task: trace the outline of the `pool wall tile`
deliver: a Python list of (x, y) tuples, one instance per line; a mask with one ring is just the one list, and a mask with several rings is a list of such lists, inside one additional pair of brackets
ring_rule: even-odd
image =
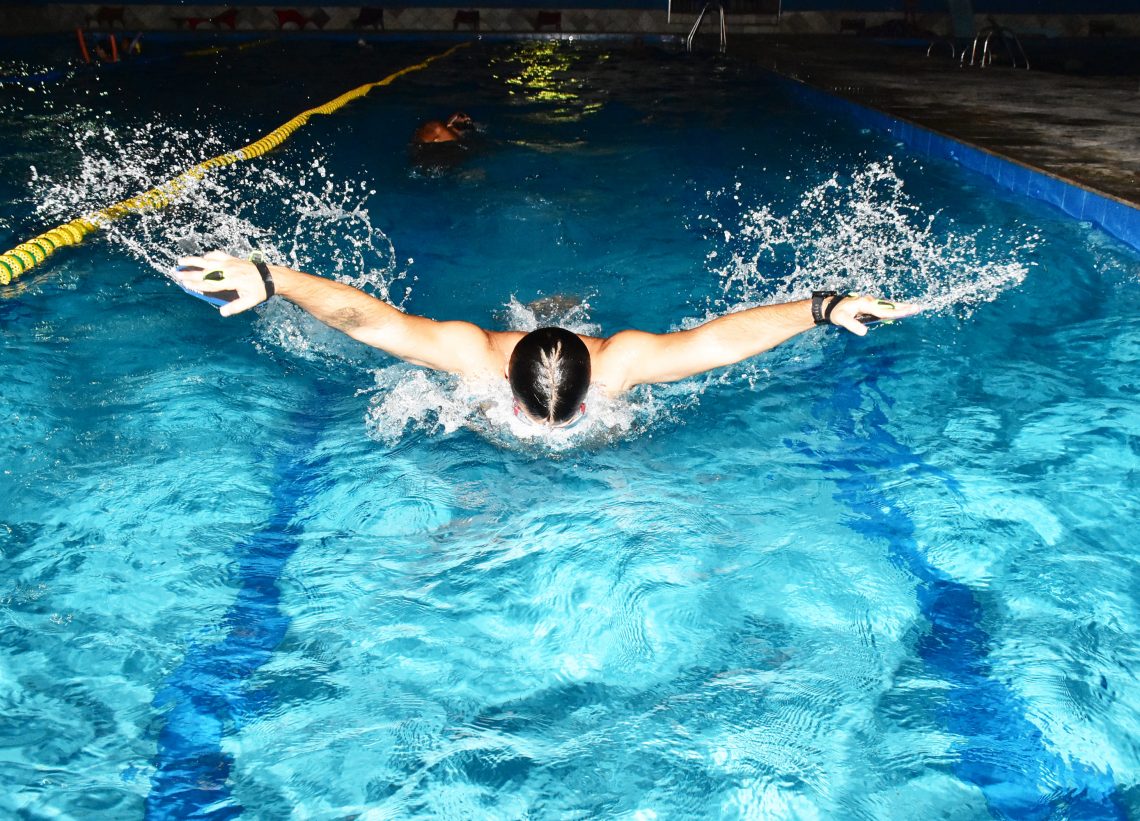
[(1048, 201), (1047, 187), (1045, 178), (1033, 174), (1030, 179), (1026, 193), (1029, 197), (1040, 200)]
[[(312, 27), (327, 31), (356, 31), (362, 0), (324, 0), (321, 5), (263, 4), (265, 0), (232, 0), (224, 4), (200, 5), (179, 0), (115, 0), (114, 5), (97, 3), (60, 3), (41, 0), (0, 0), (0, 29), (5, 35), (62, 32), (70, 33), (77, 27), (122, 27), (150, 32), (186, 29), (188, 19), (198, 19), (207, 31), (230, 26), (239, 31), (270, 31), (296, 27), (298, 18), (290, 17), (286, 27), (275, 14), (278, 9), (299, 11), (303, 20), (319, 10), (324, 19)], [(536, 9), (561, 10), (564, 32), (674, 33), (684, 37), (695, 20), (696, 8), (667, 15), (664, 0), (488, 0), (484, 3), (460, 3), (455, 0), (416, 0), (410, 4), (369, 6), (383, 9), (386, 30), (453, 32), (456, 9), (479, 9), (481, 31), (494, 25), (496, 31), (534, 32), (537, 28)], [(854, 4), (849, 0), (785, 0), (782, 4), (727, 6), (730, 36), (741, 34), (833, 35), (844, 32), (846, 22), (855, 17), (866, 29), (899, 21), (899, 0), (866, 0)], [(1054, 0), (1052, 9), (1028, 8), (1041, 0), (1018, 0), (1025, 4), (1001, 11), (1003, 24), (1024, 36), (1055, 37), (1119, 36), (1140, 36), (1140, 0)], [(916, 15), (916, 28), (944, 37), (953, 35), (952, 17), (930, 0)], [(983, 29), (994, 9), (975, 8), (974, 30)], [(233, 9), (234, 19), (224, 23), (209, 22)], [(439, 15), (421, 13), (435, 8)]]
[(1135, 247), (1140, 248), (1140, 221), (1136, 217), (1136, 210), (1115, 201), (1106, 201), (1103, 224), (1107, 230)]
[(1100, 225), (1104, 224), (1106, 220), (1109, 201), (1104, 198), (1092, 196), (1088, 198), (1085, 218), (1095, 224)]
[(778, 72), (770, 72), (785, 83), (791, 92), (815, 107), (853, 119), (860, 125), (889, 133), (917, 154), (950, 160), (965, 168), (982, 174), (1008, 190), (1053, 205), (1074, 218), (1092, 223), (1140, 251), (1140, 208), (1014, 161), (911, 122), (865, 106)]

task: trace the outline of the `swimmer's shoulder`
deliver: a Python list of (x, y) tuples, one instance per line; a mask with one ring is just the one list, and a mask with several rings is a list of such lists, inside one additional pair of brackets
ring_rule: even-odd
[(515, 347), (526, 334), (521, 331), (486, 331), (489, 344), (497, 363), (501, 362), (502, 368), (506, 366)]
[(620, 360), (640, 353), (655, 343), (659, 335), (644, 331), (633, 329), (626, 329), (604, 338), (582, 337), (592, 354), (603, 358)]
[(634, 386), (629, 383), (629, 376), (633, 365), (652, 343), (655, 335), (647, 332), (636, 330), (623, 330), (605, 338), (581, 336), (591, 354), (592, 368), (591, 382), (612, 396), (619, 395)]

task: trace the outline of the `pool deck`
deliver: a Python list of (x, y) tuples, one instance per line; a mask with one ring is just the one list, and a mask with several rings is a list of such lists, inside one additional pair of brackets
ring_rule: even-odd
[(1049, 71), (1015, 69), (1008, 65), (982, 68), (959, 67), (944, 44), (935, 57), (926, 58), (924, 46), (903, 47), (861, 38), (732, 37), (729, 31), (729, 54), (757, 61), (765, 67), (851, 101), (923, 127), (1105, 195), (1140, 209), (1140, 72), (1129, 76), (1082, 76)]

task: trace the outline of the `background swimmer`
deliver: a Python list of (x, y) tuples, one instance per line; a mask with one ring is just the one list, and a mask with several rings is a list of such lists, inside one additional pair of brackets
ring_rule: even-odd
[(410, 146), (410, 157), (412, 164), (431, 175), (435, 175), (456, 167), (466, 159), (474, 146), (471, 137), (477, 133), (474, 121), (466, 113), (456, 112), (444, 123), (434, 119), (421, 124), (414, 132)]
[(459, 141), (465, 138), (474, 128), (474, 122), (466, 113), (456, 112), (445, 123), (437, 120), (428, 121), (420, 125), (415, 132), (412, 139), (413, 144), (418, 145)]

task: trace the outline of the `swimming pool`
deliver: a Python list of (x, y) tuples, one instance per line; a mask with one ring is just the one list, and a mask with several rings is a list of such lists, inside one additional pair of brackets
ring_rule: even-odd
[[(1131, 314), (1140, 258), (1105, 234), (939, 162), (917, 160), (885, 137), (804, 107), (770, 76), (665, 51), (543, 43), (476, 45), (309, 126), (263, 161), (226, 168), (170, 211), (120, 222), (104, 237), (65, 252), (0, 298), (4, 416), (0, 494), (3, 815), (91, 818), (272, 817), (708, 818), (1127, 817), (1138, 814), (1136, 493), (1140, 335)], [(580, 330), (670, 330), (730, 309), (839, 283), (928, 301), (931, 312), (859, 338), (814, 332), (745, 365), (605, 405), (565, 439), (518, 438), (496, 393), (482, 396), (353, 344), (281, 304), (226, 321), (160, 276), (181, 249), (257, 246), (306, 269), (349, 278), (419, 313), (504, 327), (556, 320)], [(5, 248), (27, 233), (116, 201), (273, 128), (298, 111), (443, 49), (428, 44), (378, 47), (313, 42), (264, 45), (7, 92), (2, 124)], [(419, 121), (462, 109), (484, 126), (477, 148), (449, 168), (413, 168), (406, 142)]]

